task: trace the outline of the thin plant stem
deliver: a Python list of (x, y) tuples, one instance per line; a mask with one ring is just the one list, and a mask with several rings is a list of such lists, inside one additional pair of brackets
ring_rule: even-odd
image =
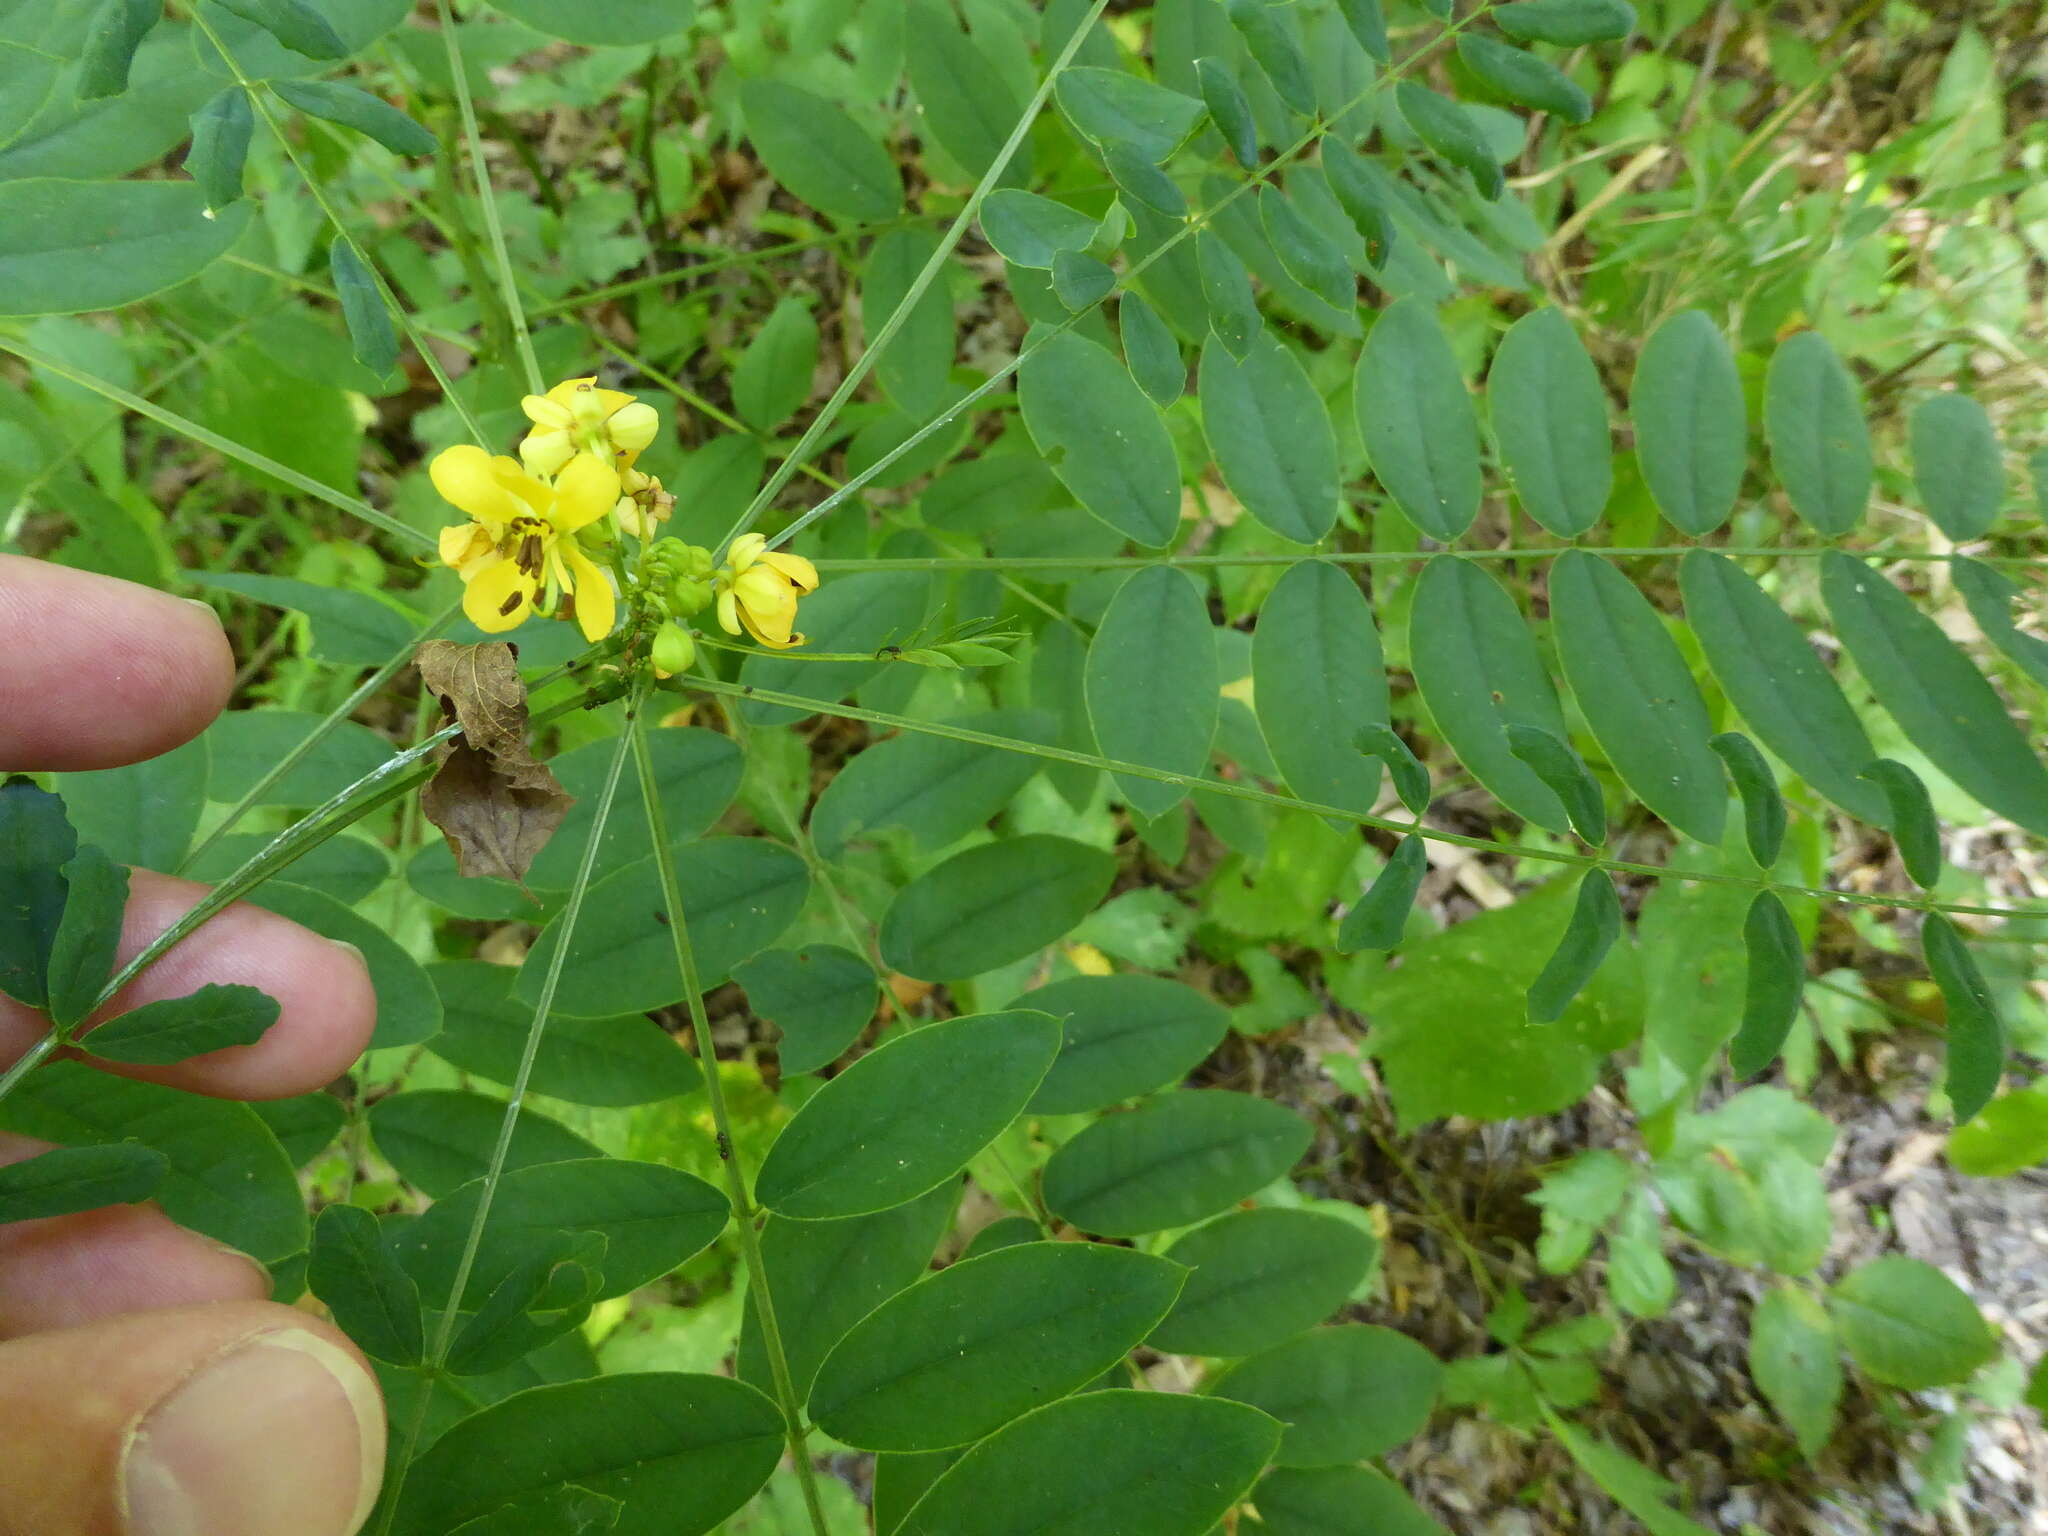
[(1402, 821), (1278, 794), (1234, 781), (1210, 779), (953, 726), (719, 680), (678, 677), (670, 686), (786, 706), (808, 714), (819, 713), (1179, 786), (1193, 793), (1215, 794), (1324, 817), (1403, 836), (1408, 835), (1502, 857), (1557, 864), (1564, 867), (1695, 883), (1723, 885), (1877, 909), (1896, 909), (1999, 918), (2039, 916), (2029, 910), (1942, 902), (1914, 895), (1853, 892), (1781, 882), (1767, 878), (1624, 861), (1447, 832), (1414, 820)]
[(790, 1372), (755, 1225), (756, 1212), (733, 1135), (682, 898), (665, 809), (662, 803), (643, 716), (647, 693), (644, 689), (636, 698), (625, 733), (631, 737), (666, 914), (717, 1141), (717, 1147), (735, 1220), (777, 1400), (784, 1418), (791, 1455), (815, 1536), (828, 1536), (828, 1526), (817, 1488), (799, 1401)]
[(633, 734), (623, 730), (613, 753), (574, 880), (560, 918), (560, 935), (547, 969), (485, 1174), (479, 1198), (423, 1370), (427, 1379), (421, 1405), (408, 1426), (385, 1501), (386, 1512), (379, 1529), (387, 1533), (396, 1514), (424, 1418), (424, 1406), (440, 1376), (454, 1338), (462, 1302), (504, 1170), (557, 989), (586, 894), (593, 881), (597, 859)]
[(546, 389), (532, 341), (495, 202), (477, 118), (463, 66), (450, 0), (436, 0), (436, 12), (463, 127), (472, 176), (493, 256), (501, 299), (510, 322), (530, 393), (540, 396)]
[(1094, 0), (1022, 112), (1013, 129), (911, 285), (800, 438), (719, 542), (718, 552), (752, 526), (826, 436), (841, 411), (942, 270), (1033, 125), (1061, 76), (1108, 5), (1108, 0)]
[(222, 819), (181, 861), (175, 874), (191, 866), (235, 826), (247, 811), (262, 801), (262, 796), (303, 760), (327, 736), (411, 662), (417, 647), (435, 637), (452, 622), (461, 607), (459, 600), (426, 625), (411, 643), (371, 674), (243, 794)]
[(302, 493), (359, 518), (411, 546), (428, 551), (436, 547), (433, 538), (356, 498), (329, 486), (289, 466), (223, 436), (130, 391), (43, 354), (10, 337), (0, 336), (0, 350), (65, 378), (181, 436), (279, 480)]
[[(1335, 564), (1396, 564), (1425, 561), (1444, 554), (1475, 561), (1544, 560), (1581, 548), (1576, 545), (1482, 549), (1339, 551), (1306, 550), (1294, 553), (1016, 557), (957, 556), (874, 558), (819, 558), (813, 562), (820, 571), (1013, 571), (1140, 568), (1157, 565), (1217, 568), (1287, 566), (1313, 559)], [(1738, 546), (1674, 545), (1586, 548), (1586, 552), (1609, 558), (1644, 558), (1681, 556), (1699, 547), (1730, 558), (1818, 558), (1834, 551), (1832, 546)], [(1972, 559), (1981, 564), (2020, 567), (2039, 566), (2041, 557), (1988, 555), (1889, 545), (1845, 551), (1862, 559), (1940, 563)]]
[(261, 118), (338, 238), (345, 241), (376, 287), (380, 297), (463, 422), (473, 441), (481, 445), (485, 440), (480, 424), (452, 385), (441, 364), (390, 285), (345, 224), (321, 184), (304, 163), (271, 108), (266, 94), (246, 75), (235, 56), (208, 21), (203, 8), (195, 5), (191, 10), (192, 20), (228, 67), (239, 88)]

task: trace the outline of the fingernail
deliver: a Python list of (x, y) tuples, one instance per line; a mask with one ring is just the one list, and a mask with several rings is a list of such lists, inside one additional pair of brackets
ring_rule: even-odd
[(220, 626), (222, 622), (218, 611), (210, 603), (203, 600), (190, 598), (184, 598), (180, 600), (206, 613), (216, 626)]
[(254, 1270), (261, 1278), (264, 1289), (263, 1296), (268, 1299), (274, 1287), (274, 1278), (268, 1266), (246, 1252), (219, 1241), (192, 1233), (218, 1252), (240, 1261)]
[(337, 1346), (303, 1329), (285, 1329), (245, 1339), (199, 1369), (144, 1415), (124, 1451), (121, 1480), (124, 1527), (129, 1536), (355, 1536), (374, 1504), (384, 1456), (384, 1421), (375, 1385), (360, 1364)]
[(355, 958), (362, 965), (367, 973), (368, 967), (367, 958), (359, 947), (345, 940), (329, 939), (328, 942)]

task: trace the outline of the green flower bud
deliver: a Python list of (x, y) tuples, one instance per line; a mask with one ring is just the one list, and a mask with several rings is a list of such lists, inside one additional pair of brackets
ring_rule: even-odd
[(672, 577), (667, 590), (670, 610), (680, 617), (691, 617), (703, 611), (714, 600), (715, 592), (710, 581), (682, 575)]
[(656, 675), (660, 678), (667, 678), (688, 670), (695, 660), (696, 644), (692, 633), (673, 621), (666, 621), (657, 630), (652, 643), (651, 656)]

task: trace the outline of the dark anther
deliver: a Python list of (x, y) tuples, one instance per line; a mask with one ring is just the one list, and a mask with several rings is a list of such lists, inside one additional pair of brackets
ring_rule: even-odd
[(502, 604), (499, 611), (501, 615), (509, 616), (519, 608), (525, 600), (525, 593), (515, 591), (506, 598)]

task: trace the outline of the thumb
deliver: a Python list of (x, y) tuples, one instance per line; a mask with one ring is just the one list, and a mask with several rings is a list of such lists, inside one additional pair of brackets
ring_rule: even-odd
[(306, 1313), (268, 1302), (238, 1300), (134, 1313), (0, 1343), (0, 1522), (0, 1532), (56, 1536), (354, 1536), (374, 1503), (383, 1467), (385, 1429), (378, 1391), (366, 1364), (335, 1329)]

